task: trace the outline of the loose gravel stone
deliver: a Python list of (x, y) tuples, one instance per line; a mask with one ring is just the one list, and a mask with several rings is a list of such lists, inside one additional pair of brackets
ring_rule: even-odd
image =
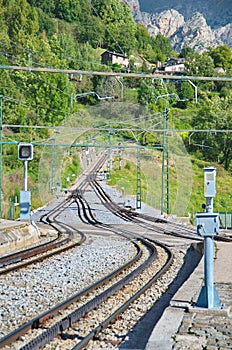
[(0, 288), (1, 292), (0, 296), (1, 312), (1, 322), (0, 337), (4, 336), (26, 321), (28, 317), (32, 318), (41, 313), (45, 310), (57, 304), (62, 300), (72, 295), (98, 280), (111, 271), (122, 265), (136, 253), (134, 245), (125, 239), (110, 237), (105, 238), (99, 237), (91, 237), (91, 244), (86, 244), (41, 262), (20, 270), (17, 272), (12, 272), (0, 278)]

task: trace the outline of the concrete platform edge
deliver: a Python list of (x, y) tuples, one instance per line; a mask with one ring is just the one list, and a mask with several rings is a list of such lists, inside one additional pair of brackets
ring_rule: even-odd
[(203, 269), (204, 259), (202, 258), (196, 269), (184, 283), (174, 296), (170, 302), (170, 306), (166, 308), (161, 318), (154, 328), (152, 333), (147, 343), (145, 350), (171, 350), (175, 342), (174, 338), (179, 328), (183, 318), (185, 312), (191, 307), (192, 303), (196, 300), (201, 288), (202, 284), (202, 280), (204, 273)]

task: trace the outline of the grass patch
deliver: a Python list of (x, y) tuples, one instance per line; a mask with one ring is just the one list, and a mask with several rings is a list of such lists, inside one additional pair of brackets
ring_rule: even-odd
[[(169, 176), (170, 202), (170, 207), (171, 213), (180, 216), (186, 216), (190, 215), (194, 221), (196, 211), (202, 211), (202, 204), (205, 203), (204, 190), (204, 167), (209, 166), (213, 166), (217, 169), (216, 184), (217, 191), (214, 203), (214, 211), (232, 211), (232, 177), (223, 167), (217, 164), (208, 163), (194, 158), (189, 159), (192, 170), (188, 175), (188, 169), (182, 169), (182, 164), (178, 165), (178, 159), (171, 158), (169, 162), (170, 167)], [(141, 160), (141, 177), (142, 201), (151, 206), (159, 210), (161, 202), (162, 176), (162, 153), (157, 151), (153, 151), (152, 157), (143, 156)], [(120, 191), (127, 195), (136, 196), (137, 161), (134, 154), (127, 152), (127, 160), (123, 160), (121, 169), (120, 171), (117, 162), (114, 162), (110, 177), (108, 184), (115, 187)]]

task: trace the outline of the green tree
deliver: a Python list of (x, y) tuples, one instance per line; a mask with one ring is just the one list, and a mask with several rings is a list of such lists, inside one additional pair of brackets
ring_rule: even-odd
[(139, 52), (142, 53), (145, 49), (146, 51), (147, 46), (150, 42), (150, 36), (148, 32), (146, 27), (143, 25), (139, 23), (136, 27), (136, 31), (135, 35), (137, 42), (137, 47)]
[(13, 41), (17, 41), (20, 36), (23, 32), (25, 36), (33, 36), (38, 32), (39, 28), (38, 18), (37, 11), (29, 5), (26, 0), (16, 0), (18, 1), (10, 0), (12, 1), (7, 0), (5, 6), (5, 22), (10, 24), (8, 27), (8, 34)]
[(54, 17), (55, 15), (55, 0), (48, 0), (50, 1), (44, 0), (27, 0), (29, 4), (33, 7), (35, 7), (39, 8), (47, 15), (51, 17)]
[(166, 56), (164, 57), (171, 57), (176, 55), (171, 45), (170, 39), (163, 36), (164, 35), (159, 34), (154, 38), (155, 37), (151, 37), (152, 45), (155, 49), (156, 48), (158, 54), (158, 52), (163, 53), (161, 54)]
[[(231, 119), (232, 106), (231, 99), (227, 98), (221, 98), (217, 97), (199, 109), (196, 115), (192, 120), (193, 128), (201, 130), (210, 130), (207, 132), (197, 132), (192, 135), (191, 140), (190, 150), (199, 149), (204, 159), (208, 161), (217, 161), (225, 166), (226, 171), (231, 167), (232, 163), (232, 136), (230, 132), (220, 132), (220, 130), (231, 130), (232, 126), (232, 117)], [(219, 130), (219, 132), (215, 132), (214, 130)]]
[(194, 97), (194, 90), (192, 86), (189, 82), (185, 81), (181, 82), (177, 89), (177, 93), (180, 99), (184, 101), (180, 101), (176, 104), (182, 108), (187, 108), (187, 107), (189, 103)]
[(94, 48), (101, 47), (103, 46), (105, 36), (105, 32), (106, 30), (102, 21), (99, 17), (96, 17), (92, 15), (87, 12), (83, 12), (81, 20), (79, 22), (80, 24), (75, 27), (75, 36), (78, 42), (83, 43), (83, 44), (87, 42)]
[(49, 39), (55, 34), (56, 28), (56, 23), (50, 18), (48, 14), (44, 12), (39, 8), (37, 8), (38, 17), (39, 23), (39, 33), (43, 33), (43, 31), (48, 39)]
[(210, 47), (209, 53), (214, 62), (214, 66), (217, 67), (221, 67), (226, 71), (231, 71), (232, 63), (232, 52), (231, 50), (228, 46), (224, 45), (222, 46), (218, 46), (218, 47), (213, 49), (211, 48)]
[(136, 46), (136, 41), (135, 37), (136, 29), (136, 25), (134, 21), (130, 10), (128, 6), (122, 2), (118, 0), (101, 0), (103, 1), (94, 0), (92, 2), (93, 12), (95, 15), (100, 17), (103, 23), (106, 27), (104, 46), (112, 50), (123, 53), (131, 53)]
[(194, 49), (190, 47), (186, 46), (182, 48), (180, 53), (179, 56), (179, 57), (188, 59), (189, 58), (194, 56)]
[[(200, 54), (191, 50), (188, 50), (185, 57), (185, 64), (186, 74), (192, 76), (210, 76), (208, 77), (214, 76), (214, 63), (212, 57), (206, 52)], [(205, 83), (197, 82), (196, 84), (201, 90), (205, 90), (206, 91), (215, 89), (215, 85), (214, 82), (210, 81), (208, 82), (203, 82)]]
[[(232, 52), (231, 50), (228, 46), (224, 45), (223, 46), (219, 46), (215, 48), (210, 48), (209, 50), (209, 54), (212, 58), (214, 63), (215, 68), (218, 67), (222, 68), (225, 72), (221, 74), (224, 74), (228, 76), (231, 76), (232, 72)], [(230, 95), (230, 91), (232, 87), (232, 83), (230, 82), (224, 82), (218, 81), (214, 83), (215, 85), (215, 90), (220, 93), (220, 97), (225, 97)], [(215, 73), (215, 74), (220, 75), (219, 73)]]
[(138, 91), (138, 102), (142, 105), (147, 105), (150, 103), (154, 103), (155, 101), (154, 88), (150, 79), (143, 79), (141, 83), (140, 84)]
[(186, 60), (185, 64), (187, 72), (190, 75), (205, 76), (213, 76), (214, 74), (214, 62), (211, 56), (206, 52), (205, 52), (201, 54), (197, 53), (198, 52), (189, 51), (185, 58)]
[(78, 20), (82, 12), (82, 9), (80, 5), (79, 0), (60, 0), (55, 3), (55, 17), (69, 22), (79, 21)]

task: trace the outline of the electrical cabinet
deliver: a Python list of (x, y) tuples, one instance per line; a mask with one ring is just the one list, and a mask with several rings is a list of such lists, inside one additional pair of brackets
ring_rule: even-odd
[(205, 236), (212, 236), (216, 235), (219, 231), (219, 214), (217, 213), (197, 213), (196, 216), (197, 234), (204, 237)]

